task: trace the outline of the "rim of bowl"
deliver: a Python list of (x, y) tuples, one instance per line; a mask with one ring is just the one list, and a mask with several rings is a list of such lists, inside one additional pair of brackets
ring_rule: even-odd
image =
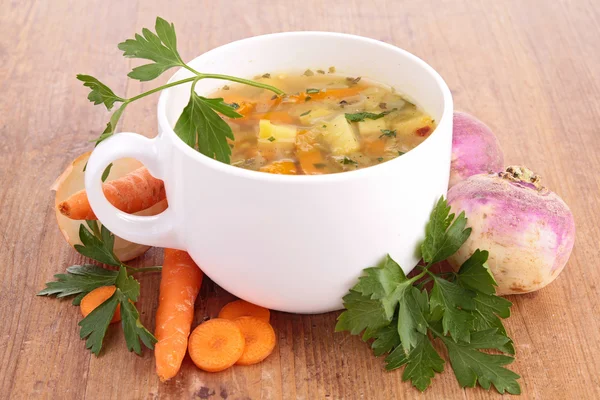
[[(406, 153), (383, 163), (356, 170), (336, 173), (316, 175), (291, 175), (273, 174), (241, 168), (215, 160), (197, 151), (189, 146), (176, 134), (168, 121), (166, 111), (166, 104), (169, 100), (170, 90), (166, 88), (160, 95), (157, 108), (158, 122), (165, 132), (174, 139), (174, 145), (186, 154), (209, 168), (223, 173), (245, 178), (262, 181), (289, 182), (299, 182), (323, 183), (351, 179), (380, 172), (385, 168), (390, 168), (408, 158), (419, 157), (424, 150), (424, 146), (438, 131), (437, 127), (427, 139)], [(443, 111), (438, 123), (438, 127), (452, 117), (453, 102), (450, 90), (440, 74), (422, 59), (407, 51), (391, 44), (374, 39), (357, 35), (333, 32), (315, 31), (296, 31), (294, 32), (284, 32), (253, 36), (228, 43), (210, 50), (194, 58), (191, 62), (210, 53), (230, 46), (243, 44), (244, 42), (259, 40), (275, 36), (281, 37), (292, 36), (317, 36), (340, 37), (364, 42), (370, 45), (383, 47), (389, 50), (401, 53), (424, 69), (438, 85), (443, 97)], [(184, 68), (180, 68), (167, 82), (171, 82)]]

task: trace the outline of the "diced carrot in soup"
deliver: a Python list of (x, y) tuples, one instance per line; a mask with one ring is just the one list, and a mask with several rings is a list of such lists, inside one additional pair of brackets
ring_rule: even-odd
[(277, 74), (272, 72), (256, 79), (284, 90), (286, 95), (275, 95), (267, 90), (232, 84), (208, 97), (223, 97), (225, 102), (237, 104), (237, 111), (244, 117), (235, 119), (225, 119), (231, 126), (235, 139), (230, 142), (232, 149), (232, 165), (261, 172), (291, 175), (316, 175), (341, 172), (363, 168), (382, 163), (401, 155), (418, 145), (435, 130), (435, 122), (426, 112), (417, 107), (391, 88), (367, 79), (329, 74), (314, 74), (310, 76), (291, 73)]
[(276, 161), (271, 164), (261, 167), (260, 170), (262, 172), (267, 172), (272, 174), (297, 175), (297, 170), (295, 162), (291, 161)]

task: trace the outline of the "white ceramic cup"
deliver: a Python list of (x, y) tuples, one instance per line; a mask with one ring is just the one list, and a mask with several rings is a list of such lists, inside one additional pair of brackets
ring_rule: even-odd
[[(415, 266), (420, 257), (418, 247), (425, 234), (425, 225), (436, 201), (447, 192), (451, 154), (453, 104), (451, 94), (443, 79), (427, 64), (412, 54), (389, 44), (353, 35), (319, 32), (291, 32), (254, 37), (224, 45), (197, 57), (188, 64), (197, 71), (251, 77), (268, 72), (301, 71), (335, 66), (338, 74), (366, 77), (392, 86), (432, 116), (438, 125), (430, 137), (413, 150), (393, 160), (361, 170), (320, 176), (284, 176), (247, 170), (224, 164), (204, 156), (188, 146), (174, 133), (173, 126), (189, 99), (190, 83), (162, 91), (158, 105), (158, 137), (151, 139), (132, 133), (119, 133), (99, 144), (89, 159), (85, 178), (86, 188), (92, 209), (102, 223), (118, 236), (141, 244), (186, 250), (205, 273), (219, 285), (236, 296), (271, 309), (300, 313), (318, 313), (342, 308), (342, 298), (356, 282), (363, 269), (374, 265), (388, 253), (408, 272)], [(109, 163), (122, 157), (132, 157), (142, 161), (153, 175), (164, 180), (169, 206), (162, 214), (150, 217), (130, 215), (119, 211), (106, 200), (101, 189), (101, 174)], [(196, 92), (207, 95), (227, 82), (206, 79), (198, 82)], [(188, 70), (181, 69), (170, 80), (174, 81), (193, 76)]]

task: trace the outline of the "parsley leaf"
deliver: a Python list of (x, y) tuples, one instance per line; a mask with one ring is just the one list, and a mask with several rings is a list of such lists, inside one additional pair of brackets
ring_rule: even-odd
[(114, 242), (114, 236), (104, 225), (98, 232), (97, 221), (88, 221), (92, 230), (96, 229), (99, 234), (94, 234), (93, 231), (88, 230), (82, 223), (80, 226), (79, 233), (79, 237), (83, 245), (75, 245), (75, 250), (81, 254), (105, 264), (116, 266), (122, 265), (113, 250)]
[(172, 67), (185, 65), (180, 56), (177, 50), (176, 35), (173, 24), (168, 22), (158, 16), (155, 25), (155, 33), (146, 28), (142, 28), (142, 35), (136, 34), (134, 39), (130, 39), (118, 44), (118, 48), (123, 51), (124, 56), (130, 58), (137, 58), (150, 60), (155, 62), (134, 68), (128, 75), (130, 78), (142, 81), (148, 81), (157, 78), (165, 71)]
[(443, 333), (447, 335), (448, 331), (454, 340), (462, 340), (466, 342), (470, 342), (470, 332), (472, 325), (473, 316), (465, 310), (475, 310), (475, 303), (473, 299), (475, 297), (475, 293), (462, 287), (457, 284), (435, 276), (433, 288), (431, 292), (431, 309), (439, 308), (443, 311), (442, 318)]
[(342, 164), (347, 165), (357, 165), (358, 163), (354, 160), (346, 156), (344, 156), (344, 157), (341, 161)]
[(383, 307), (387, 320), (391, 321), (394, 315), (395, 310), (399, 300), (403, 297), (405, 291), (411, 284), (398, 264), (388, 255), (376, 266), (364, 270), (365, 275), (359, 278), (359, 281), (353, 289), (372, 299), (380, 300)]
[(115, 102), (125, 102), (126, 100), (116, 95), (109, 87), (102, 83), (96, 78), (89, 75), (77, 74), (77, 79), (83, 82), (85, 86), (91, 89), (91, 91), (88, 95), (88, 99), (96, 105), (100, 104), (104, 104), (106, 106), (107, 110), (111, 110)]
[(86, 264), (82, 265), (74, 265), (67, 268), (67, 274), (59, 274), (53, 275), (58, 281), (46, 282), (46, 288), (40, 291), (37, 295), (42, 296), (47, 296), (54, 295), (58, 298), (79, 294), (84, 295), (75, 297), (73, 301), (73, 305), (79, 305), (82, 297), (91, 291), (99, 287), (113, 285), (117, 276), (117, 272), (93, 265)]
[(385, 111), (377, 114), (375, 113), (368, 112), (350, 113), (345, 113), (345, 118), (350, 122), (360, 122), (365, 120), (366, 119), (370, 119), (375, 120), (379, 119), (396, 110), (397, 109), (393, 109), (391, 110)]
[[(501, 297), (495, 296), (495, 287), (497, 285), (486, 263), (488, 256), (488, 252), (484, 251), (476, 250), (471, 257), (464, 262), (457, 275), (457, 283), (466, 288), (476, 292), (474, 300), (475, 304), (475, 309), (470, 312), (473, 317), (473, 328), (477, 331), (494, 328), (502, 335), (507, 335), (501, 319), (510, 317), (510, 310), (511, 302)], [(511, 340), (507, 337), (507, 343), (502, 347), (502, 351), (510, 354), (514, 354), (514, 348)]]
[(498, 348), (506, 338), (502, 335), (498, 335), (494, 330), (487, 330), (474, 335), (475, 343), (454, 342), (444, 337), (441, 337), (448, 350), (451, 365), (454, 372), (459, 383), (462, 387), (474, 387), (477, 382), (485, 389), (489, 389), (492, 383), (499, 393), (503, 394), (505, 391), (512, 394), (521, 394), (520, 386), (516, 380), (521, 376), (503, 367), (515, 361), (513, 357), (502, 355), (484, 353), (477, 350), (484, 348)]
[(391, 353), (386, 359), (386, 370), (392, 370), (406, 364), (402, 379), (403, 381), (410, 380), (415, 387), (423, 392), (431, 383), (431, 379), (435, 376), (435, 372), (442, 372), (444, 369), (444, 361), (433, 347), (429, 338), (425, 335), (419, 335), (416, 347), (410, 352), (408, 356), (404, 356), (398, 352)]
[(393, 349), (400, 346), (400, 338), (398, 333), (397, 324), (397, 319), (396, 321), (392, 321), (392, 323), (388, 325), (376, 330), (366, 337), (363, 337), (363, 340), (372, 338), (375, 340), (371, 343), (371, 347), (376, 357), (388, 353)]
[(375, 330), (387, 325), (390, 321), (387, 317), (384, 309), (380, 301), (372, 299), (368, 296), (362, 295), (359, 291), (351, 290), (343, 299), (344, 306), (347, 310), (340, 315), (336, 324), (335, 331), (342, 331), (347, 330), (355, 335), (360, 333), (366, 329)]
[(112, 115), (105, 129), (100, 136), (91, 141), (96, 143), (96, 145), (114, 134), (119, 120), (125, 110), (128, 103), (123, 103)]
[(467, 239), (471, 232), (471, 228), (465, 228), (467, 220), (463, 211), (456, 219), (454, 214), (450, 214), (450, 207), (442, 196), (431, 214), (430, 220), (426, 227), (426, 238), (421, 246), (422, 258), (430, 265), (442, 261), (449, 257), (457, 251)]
[(141, 349), (140, 340), (147, 348), (152, 349), (157, 341), (153, 334), (144, 327), (141, 322), (139, 317), (139, 313), (135, 306), (127, 300), (125, 295), (119, 291), (119, 298), (121, 306), (122, 325), (127, 345), (128, 350), (134, 352), (139, 355), (141, 354)]
[(152, 349), (157, 340), (142, 324), (139, 318), (139, 314), (136, 308), (132, 303), (137, 301), (140, 291), (140, 287), (139, 282), (132, 277), (127, 275), (126, 269), (121, 267), (116, 282), (119, 303), (121, 306), (122, 325), (127, 345), (128, 350), (133, 351), (137, 354), (141, 354), (140, 339), (146, 347)]
[(140, 290), (139, 282), (132, 277), (128, 276), (125, 266), (121, 266), (115, 279), (116, 290), (111, 297), (95, 309), (79, 323), (80, 327), (80, 338), (86, 339), (86, 348), (91, 349), (92, 353), (98, 355), (102, 348), (104, 337), (117, 307), (120, 306), (121, 313), (122, 325), (128, 349), (134, 351), (138, 354), (141, 354), (141, 350), (140, 339), (146, 347), (152, 349), (157, 340), (141, 323), (139, 319), (139, 314), (133, 303), (138, 299)]
[[(356, 284), (344, 298), (345, 311), (339, 315), (336, 331), (346, 330), (355, 335), (362, 334), (362, 341), (371, 341), (371, 348), (376, 356), (387, 354), (386, 369), (391, 370), (405, 366), (402, 380), (410, 380), (415, 387), (422, 391), (429, 386), (436, 372), (443, 372), (444, 362), (431, 343), (438, 337), (447, 347), (451, 364), (459, 383), (463, 386), (474, 386), (477, 382), (487, 390), (493, 385), (500, 392), (519, 393), (518, 375), (505, 368), (514, 359), (508, 356), (484, 353), (480, 349), (495, 349), (508, 354), (514, 354), (514, 348), (500, 319), (509, 317), (511, 303), (505, 299), (495, 296), (495, 282), (486, 264), (488, 252), (478, 250), (464, 263), (458, 273), (437, 275), (428, 269), (432, 263), (442, 260), (456, 252), (470, 234), (470, 229), (466, 229), (466, 219), (463, 212), (456, 218), (442, 197), (431, 214), (426, 230), (426, 237), (421, 247), (426, 266), (419, 266), (421, 272), (408, 279), (401, 267), (388, 255), (374, 267), (367, 268)], [(432, 279), (433, 283), (430, 293), (425, 289), (418, 289)]]
[(202, 96), (198, 96), (214, 110), (230, 118), (240, 118), (244, 116), (235, 111), (240, 106), (236, 107), (223, 101), (223, 98), (206, 98)]
[(228, 116), (239, 115), (233, 108), (222, 102), (222, 99), (207, 99), (196, 94), (193, 85), (189, 102), (184, 109), (175, 126), (174, 130), (180, 138), (192, 148), (197, 148), (203, 154), (209, 157), (225, 163), (230, 163), (231, 149), (227, 141), (228, 138), (234, 140), (232, 129), (214, 110), (221, 112)]
[(90, 349), (95, 355), (99, 355), (103, 342), (104, 337), (115, 312), (116, 308), (119, 303), (119, 294), (117, 289), (113, 295), (90, 313), (83, 320), (79, 322), (81, 339), (86, 339), (86, 348)]
[[(364, 269), (365, 275), (359, 278), (359, 282), (352, 290), (359, 292), (364, 296), (374, 300), (379, 300), (384, 313), (385, 319), (389, 324), (399, 303), (399, 310), (397, 314), (397, 326), (398, 334), (407, 352), (416, 345), (418, 333), (423, 334), (427, 332), (426, 323), (424, 316), (427, 299), (423, 300), (423, 294), (417, 289), (412, 286), (414, 279), (408, 280), (401, 268), (388, 254), (376, 267)], [(351, 314), (357, 312), (346, 307), (348, 310), (341, 314), (339, 320), (347, 313)], [(363, 328), (377, 328), (379, 326), (367, 325)]]
[(383, 129), (381, 129), (382, 134), (378, 137), (381, 139), (383, 137), (394, 137), (394, 139), (397, 135), (397, 130)]
[(497, 284), (493, 276), (486, 263), (488, 256), (488, 252), (477, 249), (462, 265), (459, 271), (458, 278), (458, 282), (464, 287), (490, 295), (495, 293), (495, 287)]
[(403, 296), (398, 299), (399, 306), (398, 317), (398, 330), (404, 350), (408, 353), (413, 347), (417, 346), (420, 335), (427, 335), (427, 322), (425, 318), (428, 307), (427, 292), (420, 292), (415, 286), (410, 286), (403, 292)]

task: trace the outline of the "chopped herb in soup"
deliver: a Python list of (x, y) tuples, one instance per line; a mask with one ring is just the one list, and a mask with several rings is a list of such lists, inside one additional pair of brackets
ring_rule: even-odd
[(278, 96), (264, 90), (246, 85), (227, 85), (210, 97), (221, 97), (244, 117), (227, 120), (233, 131), (235, 140), (230, 142), (232, 149), (231, 164), (237, 167), (276, 174), (311, 175), (334, 173), (354, 170), (379, 164), (405, 154), (426, 139), (435, 130), (435, 123), (432, 118), (392, 89), (360, 77), (350, 77), (328, 74), (321, 70), (308, 70), (300, 74), (284, 74), (266, 73), (254, 79), (282, 89), (287, 95)]

